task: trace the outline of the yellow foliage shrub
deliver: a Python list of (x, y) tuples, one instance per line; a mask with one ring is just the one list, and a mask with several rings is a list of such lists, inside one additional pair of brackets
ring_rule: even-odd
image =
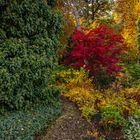
[[(126, 116), (135, 112), (139, 112), (140, 108), (140, 102), (139, 104), (140, 100), (139, 101), (140, 97), (137, 96), (140, 96), (140, 91), (139, 89), (129, 88), (131, 89), (126, 89), (122, 90), (118, 93), (116, 93), (111, 89), (107, 89), (109, 90), (104, 91), (104, 96), (105, 94), (104, 99), (103, 97), (99, 105), (99, 107), (100, 109), (106, 106), (115, 106), (121, 108), (123, 110), (124, 116)], [(136, 91), (138, 92), (135, 92)]]
[(91, 118), (96, 112), (96, 111), (93, 106), (92, 108), (88, 106), (84, 106), (80, 108), (81, 111), (83, 116), (87, 119)]
[(138, 85), (137, 86), (132, 88), (128, 88), (123, 91), (123, 93), (126, 99), (132, 99), (136, 101), (137, 101), (137, 102), (139, 105), (140, 107), (140, 84)]
[(70, 99), (72, 101), (77, 104), (82, 113), (83, 116), (87, 118), (88, 118), (94, 114), (95, 112), (94, 104), (95, 100), (93, 94), (93, 92), (88, 89), (87, 89), (84, 87), (76, 87), (70, 90), (70, 91), (65, 94), (64, 95)]
[[(66, 70), (62, 71), (59, 73), (57, 73), (57, 77), (59, 81), (58, 84), (58, 85), (62, 87), (63, 90), (62, 90), (61, 94), (66, 97), (73, 102), (78, 106), (79, 110), (81, 110), (83, 116), (88, 119), (92, 116), (97, 112), (98, 112), (103, 109), (101, 108), (113, 106), (119, 108), (123, 111), (123, 115), (126, 116), (135, 112), (140, 112), (140, 106), (139, 108), (140, 102), (140, 86), (136, 87), (137, 88), (121, 89), (120, 89), (119, 93), (116, 89), (116, 91), (112, 88), (110, 88), (106, 90), (103, 91), (95, 90), (92, 82), (92, 79), (87, 76), (86, 72), (82, 69), (80, 71), (71, 69)], [(122, 79), (123, 75), (124, 77), (123, 73), (119, 73), (121, 74), (119, 75)]]
[(67, 69), (69, 70), (60, 71), (62, 72), (57, 73), (57, 79), (58, 79), (60, 84), (64, 84), (64, 87), (69, 89), (73, 87), (77, 87), (77, 86), (89, 88), (89, 86), (91, 90), (92, 84), (92, 79), (87, 77), (87, 74), (84, 69), (81, 69), (80, 71), (72, 69)]
[(66, 97), (69, 97), (69, 99), (76, 103), (79, 107), (82, 107), (83, 105), (86, 106), (92, 106), (94, 103), (94, 98), (93, 97), (95, 96), (92, 95), (92, 91), (89, 90), (83, 87), (75, 87), (73, 88), (68, 92), (64, 94)]
[(64, 96), (69, 98), (69, 100), (70, 100), (77, 104), (77, 105), (81, 111), (83, 116), (87, 118), (88, 118), (94, 114), (92, 113), (95, 113), (94, 105), (95, 99), (93, 95), (95, 92), (92, 82), (92, 78), (88, 78), (87, 74), (82, 68), (80, 71), (72, 69), (67, 69), (69, 70), (61, 71), (61, 72), (57, 74), (59, 81), (58, 85), (63, 88), (62, 92), (61, 92)]

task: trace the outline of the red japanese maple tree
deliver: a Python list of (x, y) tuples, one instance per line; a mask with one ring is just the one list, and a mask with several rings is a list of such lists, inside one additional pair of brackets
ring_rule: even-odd
[(120, 61), (120, 54), (123, 49), (124, 51), (125, 45), (123, 42), (123, 37), (120, 35), (116, 34), (113, 30), (108, 27), (102, 25), (102, 26), (99, 27), (95, 29), (90, 30), (89, 32), (81, 31), (75, 31), (72, 37), (72, 44), (73, 48), (72, 50), (65, 59), (64, 63), (71, 66), (78, 68), (84, 67), (92, 76), (99, 74), (102, 71), (104, 71), (104, 74), (115, 75), (121, 70), (121, 66), (118, 65)]

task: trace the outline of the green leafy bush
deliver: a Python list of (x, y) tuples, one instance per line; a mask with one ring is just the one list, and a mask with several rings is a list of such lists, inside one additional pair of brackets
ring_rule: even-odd
[(140, 116), (130, 116), (128, 119), (127, 123), (125, 124), (124, 131), (124, 135), (127, 140), (139, 140), (140, 138)]
[(127, 64), (124, 69), (125, 76), (122, 84), (123, 85), (126, 87), (130, 87), (138, 85), (140, 82), (140, 65), (138, 64)]
[(0, 88), (0, 106), (5, 106), (11, 109), (19, 109), (29, 105), (31, 103), (36, 102), (41, 100), (45, 100), (50, 101), (52, 95), (55, 94), (56, 89), (53, 87), (48, 87), (49, 84), (55, 80), (52, 77), (52, 73), (58, 64), (57, 55), (57, 51), (61, 46), (59, 41), (59, 37), (61, 33), (63, 25), (62, 19), (62, 15), (57, 11), (55, 11), (48, 6), (46, 1), (42, 0), (16, 0), (12, 1), (6, 0), (0, 2), (0, 10), (1, 8), (0, 17), (1, 22), (0, 27)]
[(39, 103), (35, 105), (29, 109), (25, 111), (23, 110), (12, 112), (5, 112), (5, 114), (1, 115), (0, 118), (0, 140), (34, 140), (36, 135), (38, 135), (43, 132), (45, 128), (47, 128), (50, 124), (60, 113), (62, 109), (62, 104), (57, 100), (52, 104), (46, 104), (46, 102)]
[(140, 65), (138, 64), (131, 64), (127, 66), (128, 72), (130, 73), (134, 80), (140, 79)]
[(122, 111), (119, 107), (113, 106), (104, 106), (106, 107), (102, 107), (100, 111), (101, 111), (101, 123), (107, 127), (108, 128), (114, 128), (118, 127), (123, 126), (123, 125), (125, 121), (125, 120), (122, 115)]

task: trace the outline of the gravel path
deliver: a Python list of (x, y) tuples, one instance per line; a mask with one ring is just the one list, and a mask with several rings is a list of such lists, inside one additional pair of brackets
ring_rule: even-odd
[(89, 123), (81, 117), (81, 115), (79, 111), (75, 105), (66, 99), (64, 98), (62, 99), (64, 106), (63, 111), (61, 115), (51, 127), (47, 129), (45, 134), (44, 136), (40, 136), (36, 139), (39, 140), (95, 140), (91, 138), (86, 138), (87, 132), (87, 131), (90, 127)]

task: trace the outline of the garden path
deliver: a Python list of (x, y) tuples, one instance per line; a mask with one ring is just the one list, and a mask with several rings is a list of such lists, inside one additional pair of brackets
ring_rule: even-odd
[(55, 123), (47, 129), (44, 135), (45, 136), (41, 136), (37, 137), (37, 140), (93, 140), (95, 139), (90, 136), (87, 136), (87, 129), (88, 131), (91, 127), (89, 123), (84, 119), (81, 116), (80, 112), (76, 106), (74, 104), (63, 97), (62, 96), (62, 100), (64, 107), (61, 116), (57, 119)]

